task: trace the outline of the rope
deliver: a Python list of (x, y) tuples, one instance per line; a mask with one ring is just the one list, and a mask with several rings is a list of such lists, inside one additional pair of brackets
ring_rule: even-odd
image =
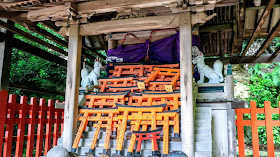
[(127, 36), (130, 35), (134, 37), (136, 39), (140, 41), (145, 43), (146, 42), (138, 38), (134, 35), (130, 33), (127, 33), (124, 38), (121, 45), (123, 45), (124, 42)]

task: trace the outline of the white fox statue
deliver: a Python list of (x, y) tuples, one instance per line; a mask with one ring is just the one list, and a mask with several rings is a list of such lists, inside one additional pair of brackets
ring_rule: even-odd
[(82, 70), (81, 71), (81, 76), (82, 80), (81, 83), (81, 87), (91, 86), (93, 84), (94, 86), (98, 86), (99, 84), (99, 80), (98, 82), (100, 75), (100, 69), (102, 68), (102, 64), (100, 59), (96, 59), (94, 64), (94, 68), (89, 74), (89, 70), (85, 67), (85, 64)]
[(223, 69), (223, 64), (220, 60), (216, 60), (213, 65), (213, 68), (212, 68), (205, 64), (203, 55), (196, 46), (194, 46), (192, 47), (193, 57), (193, 61), (192, 59), (193, 64), (197, 64), (198, 71), (200, 75), (200, 81), (199, 79), (197, 83), (204, 83), (206, 76), (209, 80), (208, 84), (209, 83), (219, 83), (224, 81), (224, 78), (222, 73)]

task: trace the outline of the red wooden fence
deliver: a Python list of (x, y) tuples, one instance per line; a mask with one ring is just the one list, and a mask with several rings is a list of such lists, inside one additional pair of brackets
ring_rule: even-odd
[[(13, 156), (18, 157), (22, 157), (24, 154), (24, 149), (26, 149), (26, 157), (31, 157), (35, 156), (38, 157), (46, 154), (49, 149), (57, 144), (57, 140), (61, 135), (63, 129), (63, 125), (64, 109), (54, 109), (54, 100), (48, 100), (48, 103), (46, 105), (46, 100), (42, 98), (38, 105), (36, 98), (30, 98), (30, 104), (28, 104), (26, 96), (20, 96), (20, 103), (17, 103), (17, 95), (8, 95), (7, 91), (4, 90), (0, 92), (0, 136), (4, 137), (3, 140), (0, 140), (0, 157), (9, 157)], [(33, 151), (37, 151), (35, 155), (33, 155)], [(34, 147), (35, 142), (36, 146)]]
[[(259, 157), (259, 143), (258, 126), (265, 126), (266, 128), (267, 142), (267, 149), (268, 157), (273, 157), (275, 156), (274, 151), (273, 130), (273, 126), (275, 126), (279, 127), (280, 125), (280, 121), (278, 120), (272, 120), (272, 114), (279, 114), (280, 110), (280, 108), (272, 108), (271, 106), (271, 102), (269, 101), (265, 101), (264, 104), (264, 108), (257, 108), (256, 106), (256, 102), (252, 101), (250, 103), (250, 108), (242, 109), (236, 109), (237, 120), (236, 121), (238, 138), (239, 156), (240, 157), (245, 157), (245, 153), (244, 134), (244, 126), (251, 126), (252, 132), (252, 136), (253, 156), (255, 157)], [(265, 120), (257, 120), (257, 114), (265, 114)], [(251, 114), (251, 120), (244, 120), (243, 118), (243, 114)]]

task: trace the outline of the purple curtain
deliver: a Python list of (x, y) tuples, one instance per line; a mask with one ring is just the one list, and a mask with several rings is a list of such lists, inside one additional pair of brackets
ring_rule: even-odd
[[(159, 62), (160, 63), (166, 63), (164, 64), (171, 63), (179, 63), (180, 59), (180, 52), (179, 35), (179, 31), (178, 33), (169, 37), (159, 40), (155, 42), (151, 43), (150, 43), (147, 39), (145, 43), (131, 46), (122, 46), (122, 45), (115, 49), (109, 49), (107, 55), (110, 61), (115, 62), (118, 60), (120, 62), (139, 62), (144, 61), (145, 56), (146, 58), (147, 51), (149, 44), (150, 44), (150, 46), (148, 53), (150, 60)], [(193, 34), (192, 39), (192, 44), (193, 46), (197, 46), (200, 50), (202, 49), (201, 44), (200, 37)]]

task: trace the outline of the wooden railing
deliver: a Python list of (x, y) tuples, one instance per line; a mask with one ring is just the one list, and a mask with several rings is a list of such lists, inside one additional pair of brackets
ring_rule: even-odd
[(20, 157), (24, 156), (29, 157), (46, 155), (48, 150), (50, 150), (53, 146), (57, 145), (57, 140), (61, 135), (63, 129), (63, 125), (64, 109), (54, 109), (54, 100), (48, 100), (48, 103), (46, 105), (46, 99), (41, 98), (38, 105), (37, 102), (37, 98), (31, 98), (29, 104), (26, 96), (21, 96), (18, 104), (16, 95), (8, 95), (7, 91), (4, 90), (0, 92), (0, 137), (2, 136), (4, 140), (0, 140), (0, 157), (12, 157), (10, 156)]
[[(259, 149), (259, 143), (258, 126), (264, 126), (266, 127), (267, 147), (267, 152), (269, 157), (273, 157), (275, 156), (274, 151), (273, 130), (273, 126), (275, 126), (279, 127), (280, 125), (280, 121), (278, 120), (272, 120), (272, 114), (279, 114), (280, 108), (272, 108), (271, 106), (271, 102), (269, 101), (265, 101), (264, 104), (264, 108), (257, 108), (256, 106), (256, 102), (252, 101), (250, 103), (250, 108), (236, 109), (237, 120), (236, 121), (238, 138), (239, 156), (240, 157), (245, 157), (245, 153), (244, 132), (244, 126), (251, 126), (252, 132), (252, 139), (253, 155), (254, 157), (258, 157), (260, 156)], [(258, 120), (257, 118), (257, 114), (265, 114), (265, 120)], [(244, 120), (243, 118), (243, 114), (251, 114), (251, 119), (249, 120)]]

